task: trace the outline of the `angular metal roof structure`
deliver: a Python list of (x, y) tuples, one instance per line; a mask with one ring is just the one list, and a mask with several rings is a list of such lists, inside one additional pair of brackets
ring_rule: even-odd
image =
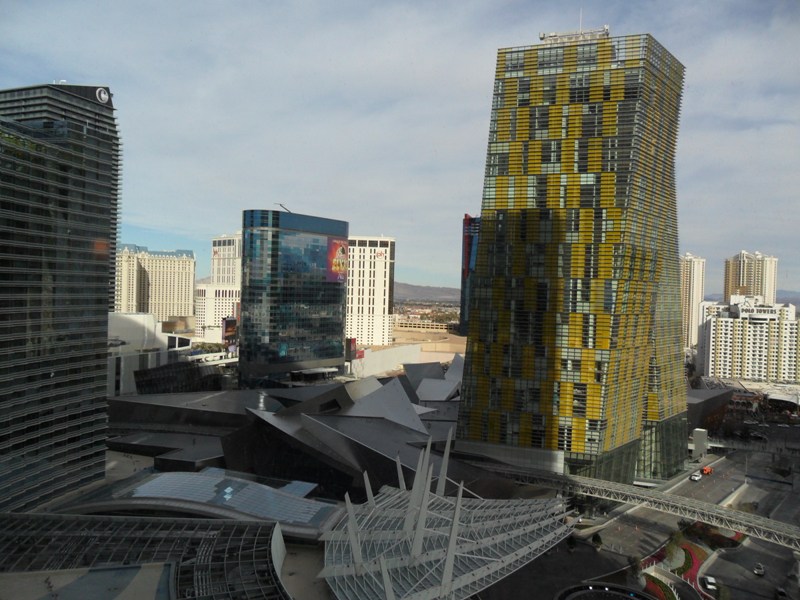
[(384, 486), (376, 496), (368, 495), (368, 502), (355, 507), (346, 496), (347, 514), (334, 530), (322, 535), (325, 545), (325, 567), (320, 573), (338, 599), (361, 600), (423, 600), (468, 598), (528, 563), (569, 535), (573, 529), (566, 518), (568, 512), (562, 499), (534, 500), (488, 500), (477, 498), (463, 498), (463, 486), (459, 486), (457, 497), (447, 497), (430, 491), (433, 470), (428, 449), (420, 454), (417, 473), (427, 473), (427, 477), (416, 477), (412, 490), (399, 489)]

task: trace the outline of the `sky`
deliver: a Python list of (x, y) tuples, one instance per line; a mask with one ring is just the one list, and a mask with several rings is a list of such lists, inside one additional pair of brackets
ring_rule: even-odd
[(706, 258), (706, 293), (721, 292), (724, 259), (746, 249), (778, 257), (778, 289), (800, 290), (800, 216), (796, 209), (800, 185), (800, 5), (796, 0), (565, 0), (557, 2), (499, 0), (381, 1), (174, 0), (168, 1), (0, 0), (0, 89), (59, 81), (110, 86), (123, 142), (123, 185), (120, 242), (147, 246), (153, 250), (192, 249), (197, 255), (197, 277), (209, 275), (211, 238), (240, 230), (243, 209), (277, 209), (349, 221), (351, 235), (383, 235), (397, 239), (396, 280), (409, 284), (460, 287), (461, 222), (465, 213), (479, 215), (497, 48), (538, 44), (540, 32), (565, 32), (610, 25), (611, 36), (650, 33), (686, 67), (677, 157), (677, 182), (680, 250)]

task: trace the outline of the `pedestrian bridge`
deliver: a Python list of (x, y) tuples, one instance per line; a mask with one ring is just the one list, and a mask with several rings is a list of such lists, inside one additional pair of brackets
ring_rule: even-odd
[(738, 531), (750, 536), (790, 548), (795, 551), (800, 551), (800, 527), (772, 519), (727, 508), (711, 503), (684, 497), (653, 489), (647, 489), (630, 485), (583, 477), (519, 469), (513, 467), (493, 465), (492, 470), (521, 482), (534, 483), (561, 490), (564, 495), (573, 495), (580, 494), (627, 504), (633, 504), (716, 526)]

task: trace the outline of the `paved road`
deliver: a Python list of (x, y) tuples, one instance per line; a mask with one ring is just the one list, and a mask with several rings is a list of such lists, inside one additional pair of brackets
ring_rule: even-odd
[[(776, 588), (783, 587), (789, 594), (789, 598), (800, 598), (796, 578), (788, 578), (798, 563), (787, 548), (755, 539), (747, 539), (740, 548), (720, 552), (703, 566), (703, 574), (714, 576), (727, 587), (731, 600), (772, 599)], [(726, 464), (726, 470), (720, 473), (729, 473), (733, 480), (740, 476), (744, 482), (745, 468), (747, 472), (746, 482), (733, 501), (733, 506), (740, 509), (753, 510), (758, 514), (793, 524), (800, 522), (800, 498), (796, 492), (800, 479), (796, 471), (787, 477), (774, 472), (773, 468), (781, 458), (781, 453), (745, 452), (739, 451), (730, 455), (722, 462)], [(753, 573), (753, 566), (759, 562), (765, 566), (765, 575), (761, 578)]]
[[(758, 540), (749, 539), (739, 548), (722, 552), (704, 568), (704, 573), (715, 577), (728, 588), (732, 600), (743, 599), (772, 599), (776, 588), (784, 585), (788, 592), (792, 589), (791, 582), (787, 582), (787, 576), (795, 563), (793, 557), (783, 547)], [(753, 567), (758, 561), (765, 566), (765, 574), (762, 578), (753, 573)]]
[[(558, 550), (540, 558), (481, 594), (481, 600), (510, 600), (522, 597), (549, 598), (569, 584), (588, 579), (600, 580), (611, 572), (625, 567), (629, 556), (646, 556), (660, 547), (677, 528), (679, 517), (643, 508), (636, 508), (611, 519), (600, 532), (604, 548), (598, 553), (587, 544), (580, 544), (574, 554), (569, 553), (563, 544)], [(714, 462), (714, 474), (697, 482), (689, 481), (688, 475), (677, 481), (671, 491), (677, 495), (717, 503), (727, 499), (736, 508), (753, 509), (753, 503), (759, 503), (754, 512), (794, 524), (800, 523), (800, 493), (792, 493), (791, 480), (770, 472), (774, 457), (768, 453), (752, 453), (745, 459), (745, 452), (737, 452)], [(795, 580), (787, 580), (786, 575), (795, 563), (790, 549), (757, 540), (748, 540), (743, 548), (723, 553), (707, 563), (701, 572), (718, 578), (728, 588), (730, 600), (771, 598), (776, 586), (784, 585), (795, 600), (800, 600)], [(768, 571), (762, 580), (752, 573), (754, 562), (762, 562)], [(800, 490), (800, 476), (797, 476), (796, 489)], [(521, 590), (532, 591), (526, 596), (520, 595)], [(584, 519), (584, 526), (592, 523), (592, 519)], [(745, 467), (748, 476), (745, 482)]]

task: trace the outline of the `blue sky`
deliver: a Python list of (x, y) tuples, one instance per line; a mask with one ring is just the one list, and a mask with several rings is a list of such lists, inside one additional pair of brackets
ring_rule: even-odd
[(210, 238), (240, 229), (243, 209), (287, 207), (295, 212), (348, 220), (352, 235), (385, 235), (397, 238), (396, 278), (405, 283), (459, 287), (460, 225), (464, 213), (479, 214), (496, 48), (538, 43), (538, 33), (609, 25), (612, 35), (651, 33), (687, 67), (677, 161), (680, 249), (707, 258), (706, 292), (721, 292), (723, 259), (744, 249), (778, 256), (779, 289), (800, 290), (800, 218), (797, 211), (800, 168), (800, 3), (793, 0), (519, 1), (360, 2), (356, 1), (92, 1), (0, 0), (0, 88), (64, 80), (78, 84), (110, 85), (124, 142), (124, 176), (121, 241), (163, 250), (186, 248), (196, 251), (198, 277), (210, 272)]

